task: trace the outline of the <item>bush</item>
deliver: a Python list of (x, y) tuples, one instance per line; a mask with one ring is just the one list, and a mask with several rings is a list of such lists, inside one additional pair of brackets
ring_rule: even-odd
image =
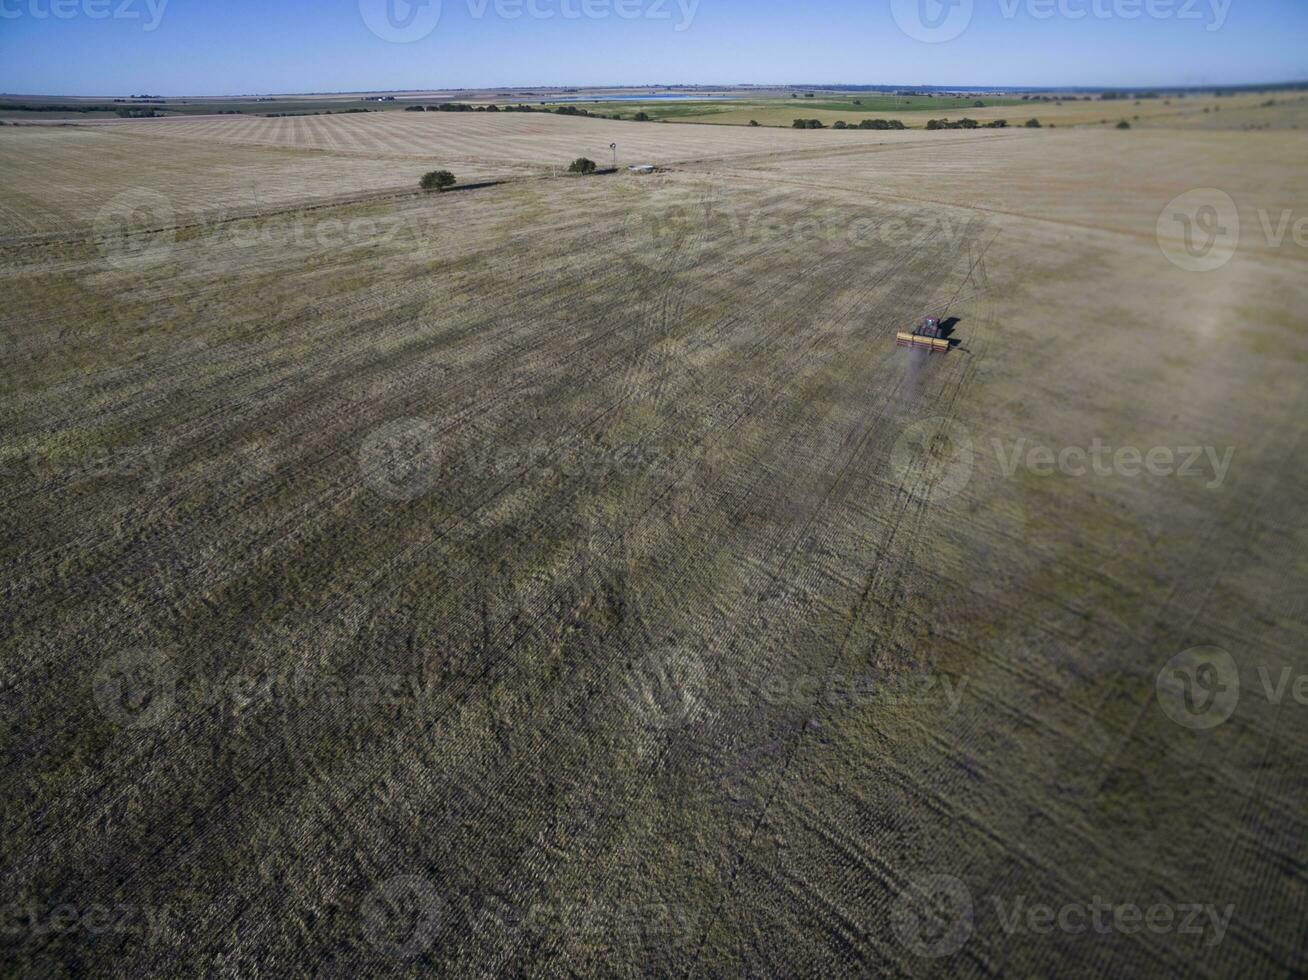
[(1116, 128), (1119, 130), (1127, 130), (1131, 129), (1131, 123), (1124, 119), (1117, 124)]
[(420, 187), (426, 191), (436, 190), (443, 191), (456, 183), (456, 178), (451, 172), (442, 170), (425, 173), (420, 182)]
[(645, 111), (638, 111), (633, 118), (635, 121), (642, 122), (648, 122), (651, 118)]
[(757, 120), (750, 120), (749, 125), (751, 127), (759, 127), (759, 124)]
[(1041, 128), (1041, 124), (1038, 119), (1033, 118), (1029, 120), (1025, 123), (1025, 128)]
[(839, 120), (833, 124), (833, 128), (837, 130), (843, 130), (849, 128), (843, 120)]
[(582, 157), (575, 160), (569, 165), (568, 171), (571, 173), (576, 173), (584, 175), (593, 173), (597, 168), (596, 163), (590, 159)]

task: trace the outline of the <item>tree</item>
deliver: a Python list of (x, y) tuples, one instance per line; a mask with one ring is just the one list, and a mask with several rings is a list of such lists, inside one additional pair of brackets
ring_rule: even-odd
[(1041, 124), (1038, 119), (1033, 118), (1029, 120), (1025, 123), (1026, 128), (1041, 128)]
[(1131, 124), (1127, 120), (1123, 119), (1118, 123), (1116, 128), (1119, 130), (1127, 130), (1131, 129)]
[(645, 111), (639, 111), (634, 115), (634, 120), (640, 122), (648, 122), (651, 118)]
[(569, 166), (568, 171), (572, 173), (576, 173), (584, 175), (593, 173), (597, 168), (595, 162), (587, 158), (583, 157), (575, 160)]
[(939, 121), (933, 119), (927, 121), (926, 128), (928, 130), (937, 130), (941, 128), (941, 125)]
[(420, 184), (422, 189), (428, 191), (432, 190), (443, 191), (456, 183), (456, 178), (451, 172), (442, 170), (425, 173), (421, 179)]
[(843, 120), (839, 120), (834, 123), (833, 128), (839, 130), (843, 130), (849, 128)]
[(759, 124), (757, 120), (750, 120), (749, 125), (751, 127), (759, 127)]

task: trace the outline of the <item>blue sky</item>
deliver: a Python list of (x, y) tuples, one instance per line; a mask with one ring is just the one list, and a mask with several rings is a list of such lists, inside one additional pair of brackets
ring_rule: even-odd
[(426, 0), (427, 6), (410, 7), (404, 0), (0, 0), (0, 91), (29, 94), (128, 94), (199, 95), (529, 85), (796, 83), (1131, 86), (1229, 84), (1308, 79), (1308, 0), (944, 0), (794, 0)]

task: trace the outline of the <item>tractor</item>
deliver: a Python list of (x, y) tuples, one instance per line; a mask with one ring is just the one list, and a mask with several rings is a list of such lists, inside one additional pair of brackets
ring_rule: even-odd
[(938, 317), (927, 317), (911, 332), (898, 332), (896, 338), (896, 346), (925, 349), (932, 353), (948, 353), (951, 348), (951, 344), (942, 327)]

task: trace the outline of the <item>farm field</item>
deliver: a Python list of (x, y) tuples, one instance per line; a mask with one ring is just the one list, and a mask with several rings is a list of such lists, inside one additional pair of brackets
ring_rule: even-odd
[(903, 147), (915, 137), (910, 134), (846, 133), (717, 130), (676, 130), (636, 123), (530, 114), (380, 113), (272, 119), (227, 117), (126, 121), (65, 127), (0, 127), (0, 161), (7, 178), (0, 190), (0, 238), (57, 233), (66, 228), (92, 225), (99, 211), (123, 195), (127, 206), (137, 199), (182, 221), (205, 221), (361, 194), (411, 189), (424, 169), (451, 168), (463, 183), (556, 174), (581, 155), (611, 166), (610, 143), (619, 143), (618, 165), (651, 162), (666, 166), (694, 159), (733, 159), (831, 147)]
[[(1266, 696), (1262, 677), (1308, 672), (1308, 489), (1302, 464), (1308, 393), (1308, 247), (1291, 232), (1273, 240), (1262, 215), (1308, 215), (1308, 133), (1185, 130), (843, 133), (653, 125), (539, 115), (384, 113), (299, 119), (142, 120), (64, 129), (0, 128), (0, 322), (8, 337), (0, 450), (4, 753), (0, 886), (17, 910), (93, 902), (140, 911), (129, 929), (0, 935), (8, 966), (27, 975), (892, 976), (1270, 976), (1304, 972), (1307, 707)], [(1210, 645), (1230, 651), (1241, 691), (1229, 721), (1204, 730), (1174, 722), (1154, 685), (1181, 651)], [(1202, 929), (1048, 935), (1014, 908), (1184, 903), (1222, 911)], [(1188, 238), (1158, 234), (1172, 199), (1208, 187), (1231, 196), (1239, 244), (1221, 268), (1187, 271)], [(1195, 472), (1043, 470), (1026, 452), (1096, 445), (1122, 449), (1206, 447)], [(929, 313), (950, 318), (958, 349), (935, 359), (895, 347), (893, 335)], [(608, 143), (666, 173), (548, 179), (583, 153), (605, 165)], [(117, 235), (96, 221), (105, 201), (140, 192), (164, 198), (176, 224), (127, 213)], [(435, 166), (504, 183), (448, 194), (414, 193), (418, 174)], [(188, 224), (188, 217), (241, 206), (258, 186), (257, 208), (238, 222)], [(946, 878), (972, 911), (919, 898)]]

